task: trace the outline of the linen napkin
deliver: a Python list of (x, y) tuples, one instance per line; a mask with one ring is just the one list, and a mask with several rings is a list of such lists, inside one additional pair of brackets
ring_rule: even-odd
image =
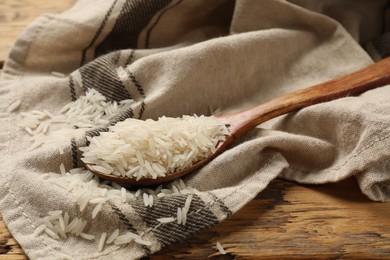
[[(173, 245), (223, 220), (243, 207), (277, 177), (302, 183), (317, 184), (336, 182), (352, 176), (357, 178), (362, 192), (374, 201), (388, 201), (390, 197), (390, 166), (389, 162), (390, 128), (390, 86), (385, 86), (354, 97), (345, 98), (309, 107), (260, 125), (232, 147), (201, 169), (183, 179), (185, 184), (195, 189), (185, 225), (172, 222), (161, 224), (157, 219), (176, 215), (177, 207), (182, 207), (188, 196), (184, 194), (155, 199), (153, 207), (145, 206), (142, 200), (104, 204), (96, 218), (92, 219), (93, 205), (88, 205), (82, 213), (68, 191), (53, 184), (43, 177), (49, 174), (59, 174), (62, 162), (66, 171), (83, 166), (78, 148), (87, 145), (86, 136), (95, 136), (108, 129), (106, 125), (81, 132), (75, 128), (75, 137), (64, 136), (63, 145), (38, 147), (29, 151), (33, 138), (20, 126), (21, 114), (36, 110), (57, 113), (61, 107), (85, 94), (88, 89), (96, 89), (109, 101), (134, 100), (129, 110), (121, 112), (110, 124), (132, 117), (143, 120), (163, 116), (178, 117), (184, 115), (216, 115), (248, 108), (278, 96), (340, 76), (368, 65), (387, 56), (389, 52), (386, 1), (351, 1), (266, 0), (260, 1), (238, 0), (191, 1), (187, 0), (78, 0), (71, 9), (59, 14), (45, 14), (34, 21), (17, 40), (5, 64), (0, 80), (0, 210), (9, 229), (31, 259), (137, 259)], [(88, 220), (84, 230), (96, 238), (90, 241), (77, 236), (56, 239), (45, 233), (36, 233), (48, 211), (65, 210), (71, 218), (79, 217)], [(103, 233), (112, 234), (117, 228), (121, 233), (129, 231), (142, 237), (146, 244), (130, 243), (123, 246), (108, 243), (98, 252), (98, 242)], [(64, 124), (55, 126), (59, 128), (69, 127)]]

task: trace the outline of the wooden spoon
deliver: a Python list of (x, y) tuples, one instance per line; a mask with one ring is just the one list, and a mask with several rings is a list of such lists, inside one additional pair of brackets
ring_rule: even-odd
[(339, 78), (332, 80), (279, 97), (262, 104), (249, 109), (238, 112), (217, 117), (219, 121), (229, 126), (229, 133), (226, 139), (218, 144), (215, 152), (208, 157), (195, 163), (190, 167), (184, 170), (169, 174), (164, 177), (159, 177), (155, 179), (149, 178), (143, 178), (137, 181), (135, 178), (121, 177), (105, 174), (95, 170), (92, 165), (86, 163), (86, 167), (95, 174), (102, 178), (114, 181), (119, 183), (133, 185), (154, 185), (174, 180), (187, 174), (204, 165), (217, 155), (221, 153), (231, 145), (236, 140), (258, 125), (268, 120), (293, 111), (316, 104), (333, 100), (340, 98), (359, 94), (368, 90), (376, 88), (390, 83), (390, 57), (357, 71)]

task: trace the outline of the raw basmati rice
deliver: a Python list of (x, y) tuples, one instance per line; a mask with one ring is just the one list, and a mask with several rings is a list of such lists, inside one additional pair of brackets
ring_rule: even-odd
[(8, 112), (12, 112), (18, 108), (19, 108), (19, 105), (20, 107), (22, 101), (21, 100), (17, 100), (15, 101), (9, 105), (6, 111)]
[(69, 222), (69, 215), (66, 211), (64, 214), (64, 221), (65, 227), (68, 226)]
[(161, 223), (169, 223), (175, 221), (175, 218), (173, 217), (167, 217), (165, 218), (158, 218), (157, 221), (159, 221)]
[[(63, 238), (67, 238), (67, 234), (72, 234), (78, 237), (82, 232), (87, 224), (87, 221), (76, 217), (69, 223), (69, 214), (65, 213), (61, 210), (57, 210), (55, 211), (49, 211), (47, 216), (43, 217), (44, 225), (44, 229), (42, 225), (37, 228), (35, 232), (40, 234), (43, 230), (50, 236), (55, 239), (59, 239), (59, 234)], [(91, 237), (84, 233), (82, 238), (86, 237), (89, 238)]]
[(186, 200), (185, 205), (183, 209), (187, 212), (189, 211), (190, 206), (193, 196), (194, 195), (188, 195)]
[(182, 219), (181, 223), (184, 227), (186, 225), (187, 219), (187, 213), (182, 207)]
[(132, 240), (133, 242), (133, 237), (132, 237), (128, 234), (124, 234), (126, 235), (121, 235), (117, 237), (114, 241), (114, 244), (119, 245), (130, 243)]
[(48, 215), (53, 216), (60, 216), (62, 214), (62, 210), (58, 210), (54, 211), (50, 211), (49, 210)]
[[(90, 219), (93, 226), (93, 221), (106, 203), (117, 205), (124, 204), (137, 200), (141, 201), (148, 207), (153, 207), (156, 198), (159, 198), (162, 193), (165, 196), (175, 196), (188, 194), (183, 207), (178, 207), (176, 216), (169, 216), (157, 219), (159, 223), (155, 228), (166, 223), (177, 223), (185, 226), (193, 195), (197, 190), (185, 184), (183, 180), (179, 179), (168, 184), (160, 185), (156, 189), (146, 188), (141, 188), (135, 191), (130, 191), (116, 183), (105, 180), (101, 181), (93, 174), (89, 171), (83, 168), (76, 168), (64, 173), (60, 170), (62, 174), (49, 173), (41, 176), (46, 180), (69, 192), (74, 202), (78, 204), (81, 212), (88, 210), (91, 211)], [(51, 210), (43, 219), (44, 223), (35, 230), (34, 234), (38, 235), (44, 232), (54, 239), (66, 239), (71, 235), (92, 241), (97, 237), (95, 234), (89, 234), (84, 231), (87, 226), (87, 219), (83, 219), (78, 217), (71, 219), (68, 213), (61, 210)], [(97, 243), (98, 251), (103, 251), (106, 245), (114, 244), (117, 245), (125, 245), (129, 243), (136, 243), (145, 246), (150, 246), (151, 242), (144, 239), (143, 237), (149, 230), (145, 230), (139, 235), (129, 232), (122, 234), (116, 228), (109, 237), (107, 232), (103, 232), (100, 237)]]
[(84, 163), (93, 164), (93, 168), (101, 173), (138, 179), (145, 178), (155, 178), (181, 170), (190, 166), (194, 163), (207, 157), (212, 153), (219, 142), (225, 138), (228, 131), (225, 125), (219, 122), (215, 117), (195, 116), (184, 116), (181, 118), (176, 118), (160, 117), (157, 121), (149, 119), (144, 121), (130, 118), (109, 127), (109, 132), (104, 132), (99, 135), (92, 138), (88, 137), (90, 143), (89, 146), (80, 148), (83, 153), (82, 159)]
[(101, 209), (103, 205), (102, 203), (98, 203), (95, 207), (93, 211), (92, 212), (92, 219), (94, 219), (97, 215), (98, 213)]
[(144, 240), (140, 238), (136, 239), (134, 241), (139, 244), (142, 245), (146, 246), (150, 246), (151, 244), (151, 242)]
[(133, 241), (141, 245), (150, 246), (151, 244), (150, 242), (143, 239), (142, 238), (140, 235), (135, 234), (131, 232), (127, 232), (126, 234), (118, 236), (114, 241), (114, 244), (119, 245), (121, 245), (129, 243)]
[(98, 251), (100, 252), (103, 251), (107, 235), (107, 233), (105, 232), (103, 232), (99, 241), (98, 247)]
[(65, 229), (65, 232), (69, 232), (75, 228), (78, 224), (78, 220), (79, 221), (77, 217), (73, 219), (70, 223)]
[(61, 215), (59, 215), (59, 226), (61, 231), (65, 231), (65, 226), (64, 217)]
[(116, 229), (107, 240), (106, 243), (106, 244), (110, 244), (118, 237), (119, 233), (119, 229)]
[(149, 206), (149, 197), (147, 193), (143, 193), (143, 198), (144, 204), (146, 207)]
[[(63, 239), (67, 239), (67, 234), (72, 234), (80, 237), (87, 240), (96, 240), (94, 235), (83, 232), (87, 224), (87, 221), (81, 218), (75, 217), (69, 224), (69, 214), (66, 212), (63, 214), (62, 210), (57, 210), (55, 211), (49, 211), (47, 216), (43, 217), (44, 223), (38, 227), (37, 227), (34, 233), (35, 235), (39, 235), (44, 232), (51, 237), (58, 240), (61, 236)], [(107, 238), (107, 232), (103, 232), (100, 237), (98, 244), (98, 250), (99, 252), (104, 250), (105, 244), (109, 244), (113, 243), (117, 245), (123, 245), (128, 243), (133, 242), (137, 243), (141, 245), (150, 246), (151, 244), (150, 242), (143, 239), (142, 236), (128, 231), (125, 234), (121, 235), (119, 229), (117, 229)]]
[(44, 230), (49, 236), (55, 239), (59, 239), (59, 235), (58, 237), (57, 233), (50, 229), (46, 227)]
[(80, 233), (80, 237), (81, 237), (87, 240), (94, 240), (95, 238), (95, 236), (88, 234), (84, 233)]
[[(20, 121), (19, 126), (32, 136), (33, 143), (29, 149), (31, 151), (43, 145), (59, 145), (64, 143), (64, 141), (69, 142), (73, 137), (78, 136), (80, 132), (84, 133), (87, 129), (106, 126), (116, 117), (120, 115), (120, 111), (130, 108), (134, 101), (130, 99), (118, 102), (114, 101), (108, 101), (104, 96), (94, 89), (88, 89), (84, 96), (80, 96), (77, 100), (69, 103), (60, 109), (57, 113), (53, 113), (46, 110), (41, 111), (35, 110), (28, 112), (23, 112), (19, 114), (23, 117)], [(61, 129), (50, 132), (50, 126), (54, 124), (62, 124)], [(17, 101), (9, 106), (9, 110), (14, 110), (21, 104)], [(64, 152), (60, 150), (61, 155)]]
[(58, 77), (62, 78), (66, 77), (66, 75), (60, 72), (52, 71), (51, 74), (52, 75), (56, 77)]
[(42, 224), (36, 228), (34, 233), (37, 235), (39, 235), (46, 229), (46, 225), (44, 224)]
[(182, 212), (182, 208), (178, 207), (177, 210), (177, 214), (176, 218), (177, 220), (177, 224), (181, 224), (182, 222), (183, 215)]
[(192, 195), (188, 195), (186, 200), (185, 205), (182, 209), (181, 212), (182, 216), (181, 217), (181, 224), (184, 225), (186, 224), (187, 220), (187, 215), (189, 211), (190, 205), (193, 197)]
[(121, 189), (121, 202), (126, 202), (126, 190), (123, 186)]
[(60, 166), (60, 171), (63, 176), (66, 172), (65, 167), (63, 163), (61, 163)]
[[(61, 175), (52, 173), (43, 176), (45, 179), (63, 189), (68, 191), (72, 196), (73, 201), (77, 203), (81, 212), (85, 210), (90, 205), (94, 205), (91, 214), (93, 220), (96, 217), (102, 209), (103, 205), (107, 203), (118, 204), (134, 201), (141, 197), (144, 205), (148, 207), (153, 207), (156, 198), (160, 198), (163, 196), (188, 195), (184, 207), (188, 213), (190, 205), (193, 196), (191, 194), (197, 193), (197, 190), (188, 186), (180, 179), (165, 185), (158, 186), (155, 190), (148, 188), (142, 188), (135, 191), (126, 190), (125, 188), (114, 182), (105, 181), (101, 182), (98, 178), (89, 171), (82, 168), (75, 168)], [(63, 219), (69, 221), (69, 217), (66, 212)]]
[(149, 195), (148, 201), (149, 207), (152, 207), (154, 203), (154, 200), (153, 195)]
[(227, 253), (220, 243), (219, 240), (216, 244), (216, 246), (218, 250), (220, 253), (220, 254), (224, 255), (227, 254)]

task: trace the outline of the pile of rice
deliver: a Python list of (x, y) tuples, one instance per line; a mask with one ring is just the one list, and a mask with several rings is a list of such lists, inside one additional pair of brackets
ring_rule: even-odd
[(218, 142), (225, 139), (228, 131), (225, 125), (218, 121), (215, 117), (197, 116), (184, 116), (181, 118), (176, 118), (160, 117), (157, 121), (149, 119), (146, 120), (128, 119), (109, 128), (109, 132), (104, 132), (97, 136), (89, 139), (89, 146), (80, 148), (83, 153), (82, 162), (90, 164), (94, 164), (93, 168), (101, 173), (138, 179), (145, 178), (153, 178), (162, 177), (168, 174), (185, 169), (194, 163), (207, 157), (214, 152)]
[[(54, 239), (61, 239), (59, 238), (67, 239), (69, 235), (76, 236), (88, 240), (95, 240), (95, 235), (88, 234), (83, 232), (87, 224), (87, 221), (80, 218), (76, 217), (71, 220), (69, 215), (66, 211), (64, 214), (62, 210), (58, 210), (54, 211), (49, 211), (47, 216), (43, 218), (44, 223), (35, 230), (35, 234), (39, 235), (44, 232), (48, 235)], [(149, 246), (152, 244), (150, 242), (145, 240), (139, 235), (132, 232), (128, 231), (121, 235), (119, 229), (117, 229), (107, 238), (107, 232), (103, 232), (100, 237), (97, 250), (101, 252), (104, 248), (105, 244), (125, 245), (129, 243), (134, 242), (143, 245)]]
[[(117, 205), (123, 203), (129, 203), (138, 199), (142, 199), (145, 206), (152, 207), (156, 199), (169, 196), (182, 195), (190, 195), (195, 194), (198, 190), (186, 185), (182, 179), (179, 179), (169, 183), (159, 186), (155, 189), (147, 188), (140, 188), (135, 191), (131, 191), (126, 189), (117, 183), (106, 180), (101, 180), (95, 175), (88, 170), (81, 168), (75, 168), (68, 171), (70, 172), (64, 172), (64, 167), (62, 163), (60, 167), (62, 175), (53, 173), (42, 175), (44, 179), (69, 192), (73, 200), (79, 207), (80, 212), (84, 211), (88, 205), (95, 205), (91, 217), (95, 218), (102, 208), (104, 204), (112, 204)], [(187, 212), (189, 207), (185, 207)]]
[[(156, 189), (145, 188), (141, 188), (135, 191), (128, 190), (116, 183), (105, 180), (102, 181), (89, 171), (83, 168), (77, 168), (66, 171), (64, 165), (60, 164), (60, 170), (61, 174), (51, 173), (42, 176), (44, 180), (54, 184), (59, 188), (66, 191), (71, 195), (72, 199), (77, 205), (84, 218), (75, 217), (70, 220), (70, 214), (61, 210), (55, 210), (48, 212), (47, 216), (43, 217), (43, 224), (36, 229), (35, 233), (40, 234), (44, 232), (51, 237), (55, 239), (66, 239), (71, 235), (93, 241), (100, 237), (97, 243), (98, 252), (104, 250), (105, 245), (112, 244), (125, 246), (130, 243), (137, 243), (143, 245), (150, 245), (150, 242), (142, 237), (151, 230), (172, 222), (182, 225), (186, 225), (187, 217), (190, 213), (192, 197), (199, 191), (186, 185), (184, 181), (180, 179), (167, 184), (158, 186)], [(139, 200), (147, 207), (153, 207), (155, 201), (161, 198), (169, 196), (187, 195), (187, 198), (183, 206), (178, 208), (176, 214), (157, 219), (159, 224), (146, 230), (143, 233), (137, 234), (127, 231), (120, 236), (118, 228), (108, 237), (108, 232), (103, 232), (97, 235), (89, 234), (86, 230), (92, 227), (87, 223), (92, 223), (104, 206), (127, 204)], [(90, 215), (84, 213), (90, 211)]]
[[(77, 136), (78, 132), (84, 133), (86, 130), (98, 127), (102, 127), (108, 125), (115, 117), (119, 115), (120, 111), (129, 107), (134, 101), (130, 99), (118, 102), (114, 101), (109, 101), (100, 93), (94, 89), (88, 89), (84, 95), (79, 97), (76, 101), (70, 102), (55, 113), (50, 112), (46, 110), (41, 111), (37, 110), (19, 113), (22, 117), (18, 125), (28, 133), (32, 138), (33, 143), (28, 150), (33, 150), (43, 145), (57, 145), (71, 139), (72, 137)], [(61, 129), (50, 131), (51, 126), (61, 124)], [(14, 111), (20, 102), (15, 102), (9, 107)]]

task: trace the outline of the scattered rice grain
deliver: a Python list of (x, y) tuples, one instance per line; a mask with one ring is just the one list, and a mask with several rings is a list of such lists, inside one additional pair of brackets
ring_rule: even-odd
[[(87, 89), (85, 95), (81, 96), (75, 101), (68, 103), (64, 106), (56, 113), (51, 112), (47, 110), (40, 111), (36, 110), (25, 112), (21, 112), (22, 119), (18, 125), (33, 137), (38, 137), (39, 141), (39, 146), (36, 139), (32, 139), (33, 143), (28, 150), (33, 150), (42, 145), (51, 145), (62, 144), (66, 141), (78, 136), (80, 132), (85, 132), (86, 129), (105, 126), (120, 113), (121, 110), (128, 108), (135, 102), (132, 100), (127, 100), (124, 102), (109, 101), (100, 93), (94, 89)], [(53, 131), (48, 131), (51, 124), (64, 124), (61, 129)], [(19, 107), (21, 101), (16, 101), (7, 108), (12, 111)], [(109, 110), (103, 108), (102, 104), (109, 107)], [(33, 132), (32, 130), (38, 127), (37, 131)], [(60, 76), (56, 72), (51, 73)]]
[(55, 239), (59, 239), (59, 236), (52, 230), (46, 227), (44, 230), (49, 236)]
[(121, 189), (121, 200), (123, 203), (126, 202), (126, 190), (123, 186)]
[(146, 207), (149, 206), (149, 197), (147, 193), (143, 193), (143, 198), (144, 204)]
[(127, 234), (123, 235), (117, 236), (115, 240), (114, 239), (114, 244), (119, 245), (126, 244), (132, 241), (133, 239), (132, 237)]
[(110, 244), (118, 237), (119, 233), (119, 229), (116, 229), (107, 240), (106, 243), (106, 244)]
[(46, 229), (46, 225), (44, 224), (42, 224), (36, 228), (34, 233), (37, 235), (39, 235)]
[(63, 163), (61, 163), (60, 166), (60, 171), (62, 175), (65, 175), (66, 173), (65, 167)]
[(227, 254), (227, 253), (220, 243), (221, 242), (217, 242), (216, 245), (217, 248), (219, 252), (223, 255)]
[(56, 77), (58, 77), (62, 78), (66, 77), (66, 75), (60, 72), (52, 71), (51, 74), (52, 75)]
[(175, 218), (171, 217), (167, 217), (165, 218), (158, 218), (157, 221), (159, 221), (161, 223), (169, 223), (175, 221)]
[(92, 219), (94, 219), (100, 211), (102, 207), (103, 204), (102, 203), (98, 203), (95, 207), (93, 211), (92, 212)]
[(151, 246), (151, 242), (138, 238), (139, 239), (135, 239), (134, 241), (139, 244), (142, 245), (147, 246)]
[(181, 224), (182, 222), (182, 210), (179, 206), (177, 209), (177, 224)]
[(64, 217), (61, 215), (60, 214), (58, 221), (59, 219), (59, 226), (61, 230), (61, 231), (65, 231), (65, 224)]
[(184, 208), (185, 211), (188, 212), (190, 207), (193, 196), (194, 195), (188, 195), (186, 199), (186, 200)]
[(103, 251), (105, 242), (107, 235), (107, 233), (105, 232), (103, 232), (99, 241), (98, 247), (98, 251), (100, 252)]
[(48, 214), (48, 215), (53, 216), (58, 216), (62, 214), (62, 210), (57, 210), (53, 211), (49, 211)]
[(154, 199), (153, 195), (149, 195), (148, 202), (149, 207), (152, 207), (154, 203)]
[(94, 240), (95, 238), (95, 236), (90, 234), (82, 233), (80, 233), (80, 237), (81, 237), (87, 240)]
[(18, 108), (19, 108), (20, 105), (22, 101), (21, 100), (17, 100), (15, 101), (9, 105), (8, 109), (7, 107), (7, 112), (12, 112)]

